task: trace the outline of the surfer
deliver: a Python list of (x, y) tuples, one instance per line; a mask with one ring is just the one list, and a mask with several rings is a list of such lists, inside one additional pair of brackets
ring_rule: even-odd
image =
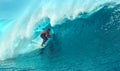
[(42, 45), (41, 43), (42, 48), (43, 46), (48, 39), (49, 38), (51, 37), (50, 33), (50, 29), (47, 29), (47, 30), (41, 33), (41, 35), (40, 35), (43, 40)]

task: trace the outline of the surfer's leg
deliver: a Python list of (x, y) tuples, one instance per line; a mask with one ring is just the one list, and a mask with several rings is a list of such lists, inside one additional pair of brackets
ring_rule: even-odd
[(44, 36), (43, 41), (41, 45), (43, 48), (43, 46), (48, 39), (49, 38), (45, 37)]
[(43, 48), (44, 41), (43, 41), (41, 45)]
[(46, 41), (43, 41), (41, 45), (43, 48), (43, 44), (44, 45)]
[(42, 44), (41, 45), (43, 48), (44, 40), (44, 36), (42, 34), (41, 37), (43, 40)]

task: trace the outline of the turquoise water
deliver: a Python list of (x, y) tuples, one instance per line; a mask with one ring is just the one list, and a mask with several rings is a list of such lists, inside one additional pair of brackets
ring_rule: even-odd
[[(55, 22), (55, 19), (52, 17), (46, 17), (37, 21), (32, 21), (28, 19), (29, 16), (25, 17), (21, 17), (20, 23), (13, 23), (17, 21), (13, 21), (9, 20), (6, 23), (6, 20), (1, 20), (1, 24), (0, 26), (2, 26), (0, 36), (2, 37), (0, 42), (4, 43), (5, 41), (7, 45), (4, 45), (0, 44), (2, 50), (0, 52), (1, 53), (0, 58), (0, 71), (120, 71), (120, 19), (119, 21), (120, 15), (120, 4), (114, 3), (115, 2), (111, 2), (109, 3), (105, 3), (96, 7), (96, 8), (89, 12), (80, 12), (74, 19), (74, 15), (70, 15), (69, 17), (66, 17), (59, 21)], [(54, 36), (49, 40), (44, 48), (41, 48), (40, 45), (42, 41), (39, 35), (43, 30), (48, 29), (46, 28), (51, 28), (52, 30), (51, 34)], [(11, 37), (9, 42), (8, 37), (8, 35), (10, 37)], [(60, 2), (61, 6), (65, 6)], [(8, 31), (4, 31), (7, 27)], [(24, 21), (23, 18), (27, 18)], [(23, 23), (22, 26), (20, 26), (22, 22)], [(13, 35), (9, 35), (10, 32)], [(69, 2), (73, 3), (72, 0)], [(63, 14), (58, 13), (62, 16)], [(28, 23), (26, 25), (26, 22), (30, 22)], [(23, 29), (18, 29), (18, 28), (22, 28)], [(35, 27), (31, 27), (31, 25), (33, 26)], [(8, 42), (6, 42), (7, 38)], [(77, 8), (77, 6), (74, 7)], [(65, 14), (68, 15), (70, 14)], [(5, 24), (8, 23), (10, 24)], [(32, 24), (35, 23), (37, 24)], [(7, 36), (2, 36), (5, 35)]]

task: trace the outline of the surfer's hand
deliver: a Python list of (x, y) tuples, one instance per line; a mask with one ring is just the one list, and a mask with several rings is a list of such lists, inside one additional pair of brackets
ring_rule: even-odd
[(50, 38), (51, 36), (52, 35), (47, 35), (47, 38)]

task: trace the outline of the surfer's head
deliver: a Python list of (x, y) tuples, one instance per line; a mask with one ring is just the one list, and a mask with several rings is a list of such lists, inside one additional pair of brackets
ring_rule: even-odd
[(50, 32), (50, 28), (48, 28), (47, 31)]
[(47, 29), (50, 31), (50, 28)]

